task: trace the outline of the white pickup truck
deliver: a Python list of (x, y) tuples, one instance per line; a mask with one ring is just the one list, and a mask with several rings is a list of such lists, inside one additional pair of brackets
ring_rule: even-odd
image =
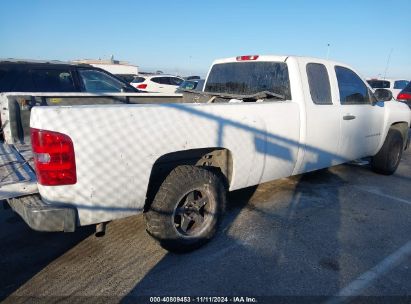
[(406, 105), (388, 100), (392, 96), (384, 96), (383, 90), (374, 95), (368, 85), (352, 68), (340, 63), (307, 57), (254, 55), (215, 60), (208, 74), (204, 90), (193, 103), (171, 101), (166, 103), (35, 107), (31, 108), (31, 141), (39, 195), (32, 195), (9, 199), (9, 203), (33, 229), (47, 231), (74, 231), (77, 226), (96, 224), (101, 228), (103, 223), (144, 212), (148, 231), (163, 247), (173, 251), (187, 251), (198, 247), (213, 236), (224, 208), (226, 192), (277, 179), (332, 166), (360, 158), (371, 157), (371, 166), (374, 171), (385, 174), (393, 174), (399, 164), (403, 150), (407, 148), (411, 113)]

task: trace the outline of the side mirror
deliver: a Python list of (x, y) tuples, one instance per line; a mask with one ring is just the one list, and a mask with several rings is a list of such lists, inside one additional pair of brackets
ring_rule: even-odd
[(376, 96), (377, 101), (388, 101), (392, 99), (393, 97), (392, 92), (390, 90), (384, 89), (376, 89), (374, 93), (375, 98)]

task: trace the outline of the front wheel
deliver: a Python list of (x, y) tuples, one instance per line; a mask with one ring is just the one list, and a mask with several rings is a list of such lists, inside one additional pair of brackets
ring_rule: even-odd
[(185, 252), (190, 251), (199, 247), (212, 238), (216, 231), (220, 217), (224, 209), (226, 197), (226, 190), (221, 178), (215, 174), (203, 168), (192, 166), (177, 166), (167, 177), (161, 185), (153, 201), (145, 214), (147, 230), (150, 235), (157, 239), (162, 247), (170, 251), (179, 252)]
[(384, 143), (379, 152), (372, 158), (371, 165), (372, 168), (375, 172), (387, 175), (392, 175), (396, 170), (398, 166), (401, 159), (403, 150), (404, 144), (401, 132), (396, 129), (390, 129), (388, 133)]

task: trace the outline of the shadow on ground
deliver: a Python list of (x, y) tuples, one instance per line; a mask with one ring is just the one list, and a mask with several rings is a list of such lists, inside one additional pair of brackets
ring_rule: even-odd
[[(336, 293), (354, 278), (373, 267), (405, 243), (411, 233), (409, 222), (411, 206), (372, 193), (376, 189), (383, 189), (385, 194), (405, 199), (411, 195), (404, 178), (409, 178), (409, 163), (402, 165), (397, 174), (391, 177), (375, 175), (366, 167), (346, 165), (280, 180), (233, 192), (229, 197), (228, 210), (217, 235), (209, 244), (192, 253), (181, 255), (171, 254), (162, 249), (146, 234), (143, 216), (135, 216), (110, 223), (105, 238), (95, 238), (90, 227), (73, 234), (33, 232), (11, 212), (0, 213), (0, 269), (1, 299), (8, 297), (6, 302), (13, 303), (15, 296), (32, 296), (41, 297), (60, 296), (111, 297), (115, 301), (134, 302), (138, 296), (236, 295), (253, 296), (328, 296)], [(392, 290), (399, 292), (408, 286), (405, 280), (400, 287), (393, 285)]]
[(7, 211), (1, 210), (0, 215), (0, 295), (0, 302), (33, 277), (54, 260), (68, 251), (77, 244), (93, 233), (92, 227), (79, 228), (76, 233), (43, 233), (34, 231), (29, 228), (19, 216), (8, 209)]
[[(326, 169), (290, 179), (286, 179), (234, 192), (229, 197), (230, 209), (223, 223), (220, 234), (207, 246), (193, 253), (182, 255), (166, 254), (137, 284), (123, 300), (131, 303), (137, 296), (198, 295), (211, 296), (222, 295), (226, 296), (245, 295), (249, 296), (276, 295), (305, 295), (313, 293), (312, 287), (317, 284), (326, 287), (319, 294), (327, 294), (339, 288), (340, 250), (339, 232), (340, 228), (339, 187), (345, 183), (336, 175)], [(331, 205), (333, 209), (321, 223), (310, 217), (310, 213), (318, 212), (322, 209), (328, 209)], [(316, 251), (319, 245), (324, 248), (320, 254)], [(278, 202), (277, 206), (272, 205), (273, 200)]]

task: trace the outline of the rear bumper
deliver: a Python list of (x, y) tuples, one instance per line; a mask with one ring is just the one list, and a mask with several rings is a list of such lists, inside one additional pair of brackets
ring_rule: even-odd
[(76, 225), (76, 209), (64, 206), (57, 206), (44, 203), (38, 194), (32, 195), (22, 197), (9, 199), (8, 202), (12, 209), (21, 216), (28, 226), (37, 231), (49, 231), (47, 232), (55, 231), (74, 232)]

